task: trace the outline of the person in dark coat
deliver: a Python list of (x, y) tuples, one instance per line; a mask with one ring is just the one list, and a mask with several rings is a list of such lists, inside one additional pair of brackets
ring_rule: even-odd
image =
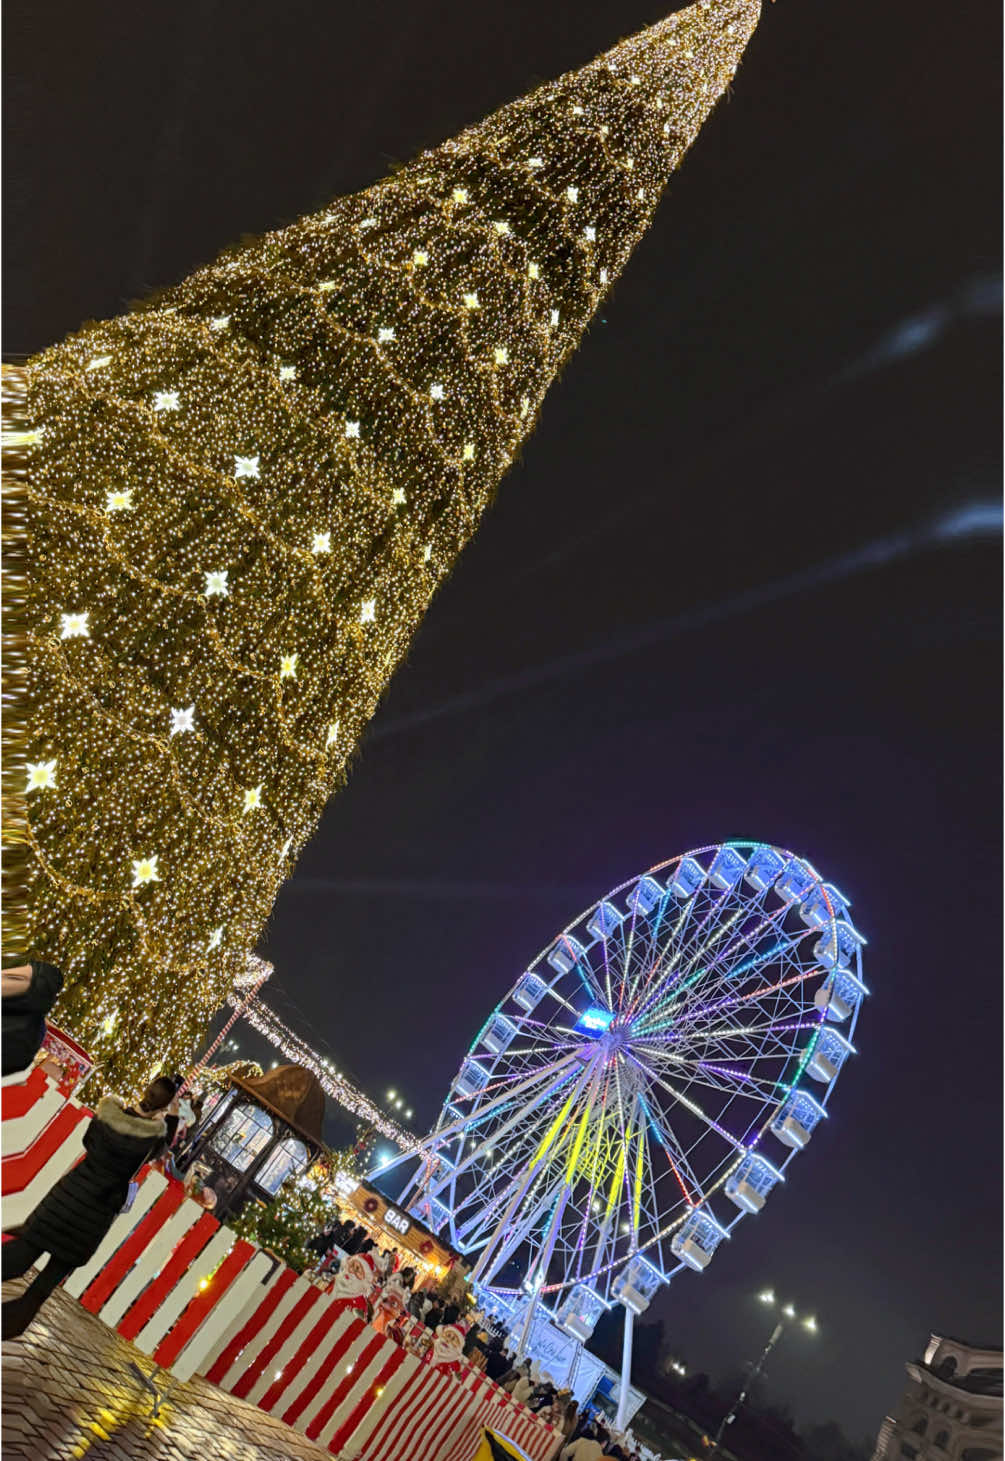
[(46, 1028), (45, 1019), (63, 986), (63, 974), (55, 966), (40, 962), (34, 962), (4, 970), (2, 976), (2, 1076), (28, 1069), (42, 1044)]
[(2, 1303), (2, 1337), (7, 1340), (23, 1333), (53, 1290), (77, 1267), (89, 1262), (127, 1199), (130, 1182), (140, 1167), (162, 1153), (173, 1134), (174, 1117), (164, 1115), (176, 1096), (175, 1081), (161, 1076), (148, 1087), (137, 1107), (127, 1107), (116, 1096), (103, 1096), (84, 1134), (85, 1157), (58, 1181), (27, 1219), (18, 1237), (3, 1245), (0, 1260), (3, 1281), (25, 1274), (45, 1251), (50, 1255), (48, 1263), (19, 1298)]

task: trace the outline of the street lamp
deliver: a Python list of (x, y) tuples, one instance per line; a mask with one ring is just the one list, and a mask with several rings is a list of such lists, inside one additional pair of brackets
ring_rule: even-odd
[[(790, 1301), (781, 1308), (781, 1315), (731, 1408), (719, 1425), (706, 1458), (711, 1458), (719, 1447), (727, 1427), (733, 1423), (750, 1390), (762, 1371), (771, 1352), (781, 1337), (787, 1324), (799, 1320), (806, 1331), (815, 1334), (819, 1331), (814, 1315), (800, 1316)], [(773, 1289), (766, 1289), (759, 1294), (759, 1300), (767, 1306), (775, 1308), (776, 1300)]]

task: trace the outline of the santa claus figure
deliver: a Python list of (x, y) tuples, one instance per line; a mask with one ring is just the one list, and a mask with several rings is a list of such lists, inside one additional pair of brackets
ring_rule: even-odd
[(348, 1255), (329, 1289), (329, 1293), (340, 1302), (340, 1308), (356, 1310), (363, 1318), (369, 1318), (370, 1310), (367, 1297), (374, 1285), (376, 1274), (374, 1262), (368, 1253)]
[(463, 1347), (468, 1326), (459, 1322), (454, 1324), (437, 1326), (432, 1345), (425, 1362), (442, 1373), (459, 1372), (463, 1366)]

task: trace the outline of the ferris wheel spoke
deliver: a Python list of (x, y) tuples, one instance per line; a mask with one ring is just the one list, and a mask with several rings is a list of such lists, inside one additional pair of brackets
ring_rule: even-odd
[[(687, 1026), (700, 1016), (720, 1015), (729, 1010), (739, 1009), (756, 1001), (761, 1001), (803, 985), (811, 979), (820, 976), (824, 971), (815, 966), (808, 969), (799, 969), (793, 974), (786, 976), (772, 984), (763, 986), (744, 995), (732, 995), (692, 1012), (689, 1019), (683, 1019), (680, 1023), (682, 1029), (686, 1030)], [(793, 1005), (797, 1010), (801, 1006)]]
[(653, 1083), (659, 1086), (708, 1128), (738, 1151), (746, 1151), (743, 1143), (704, 1110), (702, 1106), (655, 1071), (643, 1066), (648, 1073)]

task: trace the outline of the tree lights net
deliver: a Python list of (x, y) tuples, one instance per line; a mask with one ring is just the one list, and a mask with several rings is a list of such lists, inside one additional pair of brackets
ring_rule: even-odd
[(365, 191), (223, 256), (128, 315), (90, 325), (3, 378), (8, 445), (5, 497), (5, 950), (16, 955), (27, 946), (67, 971), (60, 1016), (96, 1054), (105, 1083), (130, 1084), (162, 1062), (179, 1067), (246, 967), (248, 954), (425, 611), (535, 422), (542, 398), (649, 223), (663, 188), (734, 72), (758, 16), (756, 0), (704, 0), (502, 110)]

